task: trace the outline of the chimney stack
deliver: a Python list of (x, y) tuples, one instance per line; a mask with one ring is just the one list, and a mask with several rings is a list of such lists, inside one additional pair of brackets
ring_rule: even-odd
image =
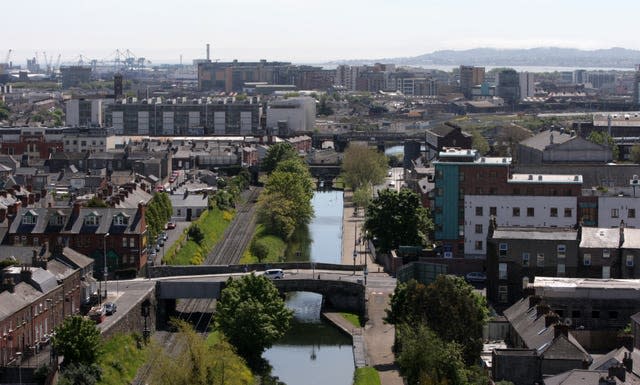
[(614, 377), (618, 378), (621, 382), (625, 382), (626, 378), (626, 373), (625, 366), (621, 364), (617, 364), (612, 366), (608, 368), (608, 377), (612, 379), (614, 379)]
[(564, 324), (562, 324), (558, 323), (554, 325), (554, 339), (560, 336), (561, 335), (565, 335), (563, 336), (568, 337), (569, 326)]
[(536, 306), (536, 317), (540, 317), (549, 313), (550, 309), (550, 308), (548, 305), (544, 304), (539, 304), (537, 305)]
[(559, 322), (559, 315), (552, 311), (545, 315), (545, 327), (550, 327), (550, 326)]
[(210, 45), (208, 42), (206, 45), (206, 59), (208, 63), (210, 60)]
[(539, 296), (535, 295), (531, 295), (529, 298), (529, 308), (530, 308), (534, 307), (540, 303), (542, 298)]

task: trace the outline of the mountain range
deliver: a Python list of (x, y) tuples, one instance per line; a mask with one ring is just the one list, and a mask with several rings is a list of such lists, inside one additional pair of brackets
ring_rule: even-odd
[(607, 49), (585, 50), (570, 48), (544, 47), (527, 49), (512, 49), (478, 48), (463, 50), (443, 50), (412, 57), (389, 58), (372, 60), (358, 60), (334, 61), (327, 64), (367, 64), (376, 62), (423, 66), (433, 65), (438, 66), (461, 65), (490, 66), (494, 67), (501, 66), (533, 66), (566, 67), (605, 68), (634, 69), (635, 65), (640, 64), (640, 50), (634, 50), (616, 47)]

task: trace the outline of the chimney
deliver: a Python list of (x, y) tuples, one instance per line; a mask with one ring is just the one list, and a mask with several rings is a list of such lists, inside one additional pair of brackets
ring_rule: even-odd
[(38, 250), (34, 248), (32, 251), (32, 266), (36, 266), (38, 261), (37, 251)]
[(616, 385), (616, 381), (614, 379), (607, 377), (600, 377), (599, 380), (598, 385)]
[(28, 203), (29, 205), (33, 205), (35, 202), (35, 198), (34, 200), (35, 196), (33, 194), (29, 194), (28, 197)]
[(549, 313), (550, 309), (550, 308), (548, 305), (544, 304), (539, 304), (537, 305), (536, 306), (536, 317), (538, 318)]
[(144, 218), (145, 212), (145, 207), (144, 200), (143, 202), (142, 200), (138, 202), (138, 213), (140, 216), (140, 218)]
[(45, 197), (47, 193), (47, 190), (46, 189), (42, 189), (40, 193), (41, 193), (41, 197)]
[(529, 308), (535, 307), (537, 305), (541, 302), (542, 298), (539, 296), (535, 295), (531, 295), (529, 298)]
[(2, 282), (2, 289), (5, 290), (9, 291), (10, 293), (14, 293), (15, 283), (14, 279), (11, 277), (7, 278), (5, 278)]
[(74, 202), (72, 210), (72, 216), (76, 218), (79, 217), (80, 211), (80, 203), (76, 202)]
[(619, 246), (617, 247), (621, 248), (624, 242), (624, 234), (625, 224), (623, 220), (620, 221), (619, 230)]
[(622, 363), (627, 371), (631, 373), (633, 369), (633, 358), (632, 360), (631, 352), (627, 353), (625, 353), (624, 356)]
[(28, 282), (31, 280), (32, 272), (28, 266), (22, 266), (20, 273), (20, 276), (21, 282)]
[(618, 378), (621, 382), (625, 382), (626, 378), (626, 369), (624, 365), (622, 364), (619, 364), (609, 367), (608, 372), (608, 377), (612, 379), (614, 379), (614, 377)]
[[(523, 297), (527, 297), (534, 296), (535, 294), (535, 290), (533, 287), (529, 286), (523, 288)], [(531, 307), (530, 305), (529, 307)]]
[(550, 326), (559, 322), (559, 315), (552, 311), (545, 315), (545, 327), (550, 327)]
[(26, 188), (28, 192), (32, 192), (32, 185), (27, 185)]
[(562, 324), (558, 323), (554, 325), (554, 339), (559, 337), (561, 335), (565, 335), (563, 336), (568, 337), (569, 326), (564, 324)]
[(5, 199), (7, 196), (7, 192), (6, 190), (2, 190), (1, 192), (0, 190), (0, 196), (4, 197)]
[(0, 208), (0, 223), (4, 222), (6, 218), (7, 214), (7, 209), (5, 208)]

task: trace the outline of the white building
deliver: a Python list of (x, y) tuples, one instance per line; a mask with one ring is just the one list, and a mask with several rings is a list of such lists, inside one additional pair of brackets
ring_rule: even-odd
[(520, 99), (522, 100), (528, 97), (532, 97), (535, 95), (535, 91), (534, 74), (527, 72), (519, 72)]
[(65, 104), (65, 121), (67, 126), (72, 127), (80, 127), (101, 126), (104, 124), (103, 115), (103, 99), (97, 99), (87, 100), (83, 99), (70, 99)]
[(282, 124), (286, 124), (289, 132), (304, 131), (312, 131), (315, 125), (316, 107), (316, 102), (314, 98), (310, 97), (293, 97), (295, 98), (282, 99), (271, 102), (267, 108), (266, 119), (267, 128), (276, 129)]
[(118, 137), (104, 129), (92, 129), (79, 131), (76, 129), (69, 129), (64, 132), (62, 137), (64, 152), (104, 152), (115, 148), (116, 144), (124, 142), (123, 141), (122, 137)]
[(640, 202), (640, 197), (622, 196), (600, 196), (598, 199), (598, 227), (603, 228), (618, 228), (621, 221), (624, 221), (626, 228), (640, 228), (640, 220), (638, 210)]

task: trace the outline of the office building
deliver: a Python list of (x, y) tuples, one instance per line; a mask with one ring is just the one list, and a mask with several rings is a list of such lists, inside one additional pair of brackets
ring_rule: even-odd
[(280, 135), (288, 135), (294, 132), (309, 132), (313, 131), (315, 125), (316, 107), (316, 100), (311, 97), (296, 97), (294, 98), (280, 99), (269, 103), (266, 113), (266, 127), (272, 133)]
[(99, 99), (93, 99), (89, 100), (85, 99), (70, 99), (65, 104), (65, 122), (68, 127), (98, 127), (103, 125), (103, 100)]
[(466, 66), (462, 65), (460, 68), (460, 89), (467, 99), (471, 98), (472, 94), (471, 89), (472, 91), (473, 86), (478, 85), (484, 82), (485, 74), (485, 68), (483, 67)]
[(535, 94), (535, 89), (534, 74), (529, 72), (522, 72), (518, 74), (519, 78), (520, 96), (520, 100), (522, 100), (529, 97), (533, 97)]

